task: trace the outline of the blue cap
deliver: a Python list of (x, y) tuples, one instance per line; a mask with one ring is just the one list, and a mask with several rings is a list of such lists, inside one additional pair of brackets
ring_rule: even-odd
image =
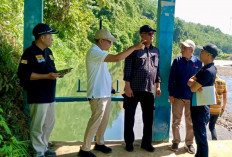
[(145, 25), (140, 28), (140, 33), (153, 31), (156, 32), (156, 30), (151, 28), (149, 25)]
[(209, 43), (204, 46), (197, 46), (199, 49), (207, 51), (209, 53), (215, 58), (218, 54), (219, 53), (218, 50), (217, 46), (211, 43)]
[(47, 25), (42, 23), (40, 23), (36, 25), (33, 30), (33, 35), (36, 36), (47, 34), (57, 34), (59, 31), (54, 30)]

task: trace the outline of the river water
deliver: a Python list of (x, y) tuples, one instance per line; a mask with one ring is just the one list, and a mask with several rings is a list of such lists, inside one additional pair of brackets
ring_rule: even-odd
[(226, 76), (219, 76), (220, 78), (226, 81), (227, 89), (227, 102), (225, 112), (223, 113), (223, 117), (230, 119), (231, 123), (232, 121), (232, 77)]
[[(87, 123), (91, 113), (90, 108), (88, 102), (66, 102), (62, 103), (56, 103), (56, 123), (50, 139), (52, 141), (82, 141)], [(86, 96), (86, 92), (77, 92), (78, 86), (78, 79), (82, 80), (81, 81), (81, 90), (86, 90), (86, 76), (85, 67), (82, 63), (73, 68), (71, 73), (62, 78), (58, 78), (57, 84), (56, 97), (77, 96)], [(124, 115), (124, 111), (122, 107), (122, 102), (112, 102), (111, 109), (110, 118), (107, 129), (105, 135), (105, 140), (123, 140), (123, 131)], [(116, 80), (119, 80), (119, 88), (120, 92), (115, 95), (121, 95), (123, 91), (124, 83), (122, 79), (122, 74), (123, 62), (119, 63), (112, 63), (108, 64), (109, 69), (112, 76), (114, 89), (116, 86)], [(230, 119), (232, 122), (232, 78), (227, 76), (219, 76), (227, 82), (228, 93), (227, 94), (228, 98), (227, 103), (226, 110), (223, 116)], [(134, 129), (136, 139), (141, 139), (142, 135), (142, 124), (141, 109), (139, 104), (138, 106), (135, 118), (136, 121)]]

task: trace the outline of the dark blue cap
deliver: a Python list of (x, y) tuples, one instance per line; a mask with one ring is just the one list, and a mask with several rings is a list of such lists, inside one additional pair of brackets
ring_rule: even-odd
[(207, 51), (209, 53), (215, 58), (218, 54), (219, 53), (218, 50), (217, 46), (211, 43), (209, 43), (204, 46), (197, 46), (199, 49)]
[(42, 23), (40, 23), (36, 25), (33, 30), (33, 35), (36, 36), (42, 35), (45, 34), (57, 34), (59, 31), (54, 30), (47, 25)]
[(156, 32), (156, 30), (151, 28), (149, 25), (145, 25), (141, 27), (140, 28), (140, 33), (153, 31)]

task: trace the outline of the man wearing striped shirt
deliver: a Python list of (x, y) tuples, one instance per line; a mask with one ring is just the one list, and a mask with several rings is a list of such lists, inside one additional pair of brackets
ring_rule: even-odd
[[(213, 140), (217, 140), (217, 136), (216, 132), (215, 125), (220, 113), (223, 113), (225, 109), (227, 101), (227, 91), (226, 82), (222, 79), (217, 76), (216, 75), (215, 84), (214, 84), (216, 91), (216, 96), (217, 104), (211, 105), (210, 106), (210, 112), (209, 129), (211, 133), (212, 139)], [(223, 106), (222, 103), (222, 98), (223, 100)]]

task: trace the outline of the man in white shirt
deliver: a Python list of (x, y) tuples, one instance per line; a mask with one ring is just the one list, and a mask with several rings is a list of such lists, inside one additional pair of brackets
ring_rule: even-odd
[(124, 59), (134, 51), (140, 49), (144, 49), (144, 41), (142, 41), (123, 52), (113, 55), (103, 51), (107, 51), (116, 40), (116, 39), (108, 30), (102, 29), (96, 32), (95, 37), (96, 42), (89, 50), (86, 55), (87, 79), (87, 97), (89, 101), (92, 113), (87, 126), (85, 133), (83, 144), (80, 149), (78, 156), (83, 157), (96, 157), (90, 150), (92, 139), (96, 134), (96, 141), (94, 149), (101, 152), (106, 153), (111, 153), (112, 149), (104, 145), (104, 133), (106, 129), (109, 117), (111, 100), (111, 90), (112, 82), (110, 74), (107, 67), (107, 62), (118, 62)]

